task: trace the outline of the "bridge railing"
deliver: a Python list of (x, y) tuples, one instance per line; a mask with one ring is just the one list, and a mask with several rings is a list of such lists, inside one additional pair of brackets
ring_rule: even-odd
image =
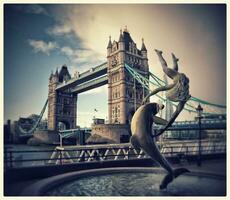
[[(75, 146), (57, 147), (53, 150), (49, 150), (35, 151), (13, 151), (11, 150), (5, 151), (4, 164), (5, 169), (10, 168), (32, 166), (51, 165), (76, 164), (82, 162), (99, 162), (115, 160), (140, 159), (145, 159), (150, 158), (141, 150), (137, 150), (131, 147), (130, 143), (126, 143), (124, 144), (89, 145), (85, 146)], [(190, 142), (170, 143), (166, 143), (162, 145), (159, 142), (159, 147), (162, 154), (167, 157), (181, 157), (196, 156), (198, 153), (198, 141), (192, 141), (194, 142), (188, 141)], [(202, 145), (201, 149), (202, 155), (221, 154), (226, 154), (226, 143), (222, 141), (202, 141)]]

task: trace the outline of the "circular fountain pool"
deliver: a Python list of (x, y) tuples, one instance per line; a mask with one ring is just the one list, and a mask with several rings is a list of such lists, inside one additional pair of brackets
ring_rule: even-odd
[(171, 182), (168, 186), (166, 190), (159, 190), (159, 186), (165, 175), (164, 171), (158, 169), (142, 168), (118, 168), (114, 169), (101, 169), (70, 173), (64, 175), (60, 175), (60, 178), (57, 177), (46, 179), (43, 184), (34, 185), (38, 192), (40, 186), (40, 195), (53, 196), (224, 196), (226, 193), (226, 187), (225, 178), (221, 176), (199, 173), (188, 173), (180, 176)]

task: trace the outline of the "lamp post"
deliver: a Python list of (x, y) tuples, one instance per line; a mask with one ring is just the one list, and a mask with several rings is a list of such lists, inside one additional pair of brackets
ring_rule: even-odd
[(197, 108), (196, 109), (197, 113), (198, 117), (197, 115), (198, 120), (199, 132), (199, 139), (198, 154), (197, 165), (200, 166), (201, 166), (201, 122), (203, 109), (200, 104), (199, 104)]

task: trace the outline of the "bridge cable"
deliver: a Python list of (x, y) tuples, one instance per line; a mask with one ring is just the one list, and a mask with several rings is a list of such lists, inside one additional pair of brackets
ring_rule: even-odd
[(18, 127), (21, 133), (26, 134), (32, 134), (38, 126), (42, 118), (48, 103), (48, 99), (47, 99), (44, 106), (43, 105), (43, 109), (42, 109), (40, 114), (37, 120), (34, 125), (31, 129), (27, 131), (21, 127), (19, 120), (18, 123)]

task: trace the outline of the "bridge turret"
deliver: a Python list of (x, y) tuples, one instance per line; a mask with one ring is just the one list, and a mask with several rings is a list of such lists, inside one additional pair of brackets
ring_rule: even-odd
[(56, 112), (56, 104), (57, 94), (55, 90), (57, 86), (58, 82), (58, 69), (56, 69), (56, 72), (54, 74), (52, 73), (49, 80), (49, 84), (48, 99), (48, 129), (51, 130), (55, 130), (56, 128), (56, 121), (54, 117), (54, 116)]
[(147, 50), (144, 42), (144, 38), (142, 38), (142, 45), (141, 50), (142, 60), (142, 64), (146, 72), (147, 71), (148, 73), (149, 69), (148, 63)]
[(48, 129), (55, 132), (60, 124), (64, 124), (66, 129), (72, 129), (76, 127), (76, 107), (77, 95), (74, 95), (66, 91), (56, 91), (57, 86), (62, 83), (71, 79), (71, 77), (70, 73), (69, 73), (66, 65), (63, 65), (60, 71), (56, 70), (55, 74), (51, 74), (49, 81), (48, 103)]
[(55, 73), (54, 74), (52, 73), (50, 77), (50, 83), (57, 83), (58, 81), (58, 68), (57, 68)]
[(56, 68), (55, 76), (58, 76), (59, 75), (58, 70), (58, 68)]
[(53, 75), (53, 71), (52, 69), (49, 79), (50, 81), (52, 79), (54, 74)]
[[(109, 123), (113, 123), (128, 124), (130, 121), (134, 113), (136, 108), (140, 106), (144, 95), (146, 95), (147, 91), (141, 87), (139, 83), (134, 83), (133, 78), (126, 72), (125, 67), (125, 63), (129, 64), (132, 67), (138, 69), (148, 79), (148, 66), (147, 51), (146, 47), (142, 49), (142, 51), (138, 49), (136, 44), (133, 40), (126, 27), (122, 33), (121, 29), (118, 42), (115, 41), (111, 43), (112, 47), (111, 52), (107, 55), (108, 63), (108, 89), (109, 119)], [(142, 52), (145, 53), (145, 56), (142, 55)]]
[(124, 51), (125, 49), (124, 36), (123, 38), (122, 30), (120, 30), (120, 34), (118, 44), (118, 48), (120, 51)]
[(109, 40), (107, 48), (107, 56), (109, 56), (110, 55), (112, 51), (112, 47), (111, 36), (109, 36)]
[(146, 47), (144, 43), (144, 38), (142, 38), (142, 45), (141, 50), (142, 56), (147, 58), (147, 51)]

